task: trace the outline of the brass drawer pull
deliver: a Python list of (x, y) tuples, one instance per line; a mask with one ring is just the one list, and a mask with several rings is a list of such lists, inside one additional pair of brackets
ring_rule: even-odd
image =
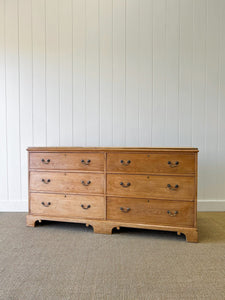
[(127, 166), (132, 162), (129, 160), (126, 162), (123, 161), (125, 160), (122, 160), (120, 161), (122, 165)]
[(81, 206), (83, 209), (88, 209), (92, 206), (91, 205), (87, 205), (86, 208), (82, 203)]
[(40, 160), (43, 162), (41, 163), (48, 164), (50, 163), (50, 159), (47, 159), (45, 162), (45, 159)]
[(89, 165), (91, 161), (89, 158), (87, 161), (86, 161), (82, 159), (81, 162), (81, 163), (85, 165)]
[(178, 213), (178, 211), (174, 211), (174, 213), (173, 213), (169, 210), (166, 212), (170, 215), (169, 216), (173, 217), (177, 217), (176, 216)]
[(80, 182), (85, 186), (87, 186), (91, 184), (91, 181), (87, 181), (87, 183), (86, 183), (83, 181)]
[(172, 168), (177, 167), (179, 165), (179, 161), (177, 161), (174, 163), (170, 161), (168, 161), (168, 165)]
[(173, 188), (169, 183), (167, 186), (169, 189), (174, 191), (178, 189), (179, 187), (179, 186), (177, 183)]
[(48, 202), (46, 205), (45, 202), (42, 202), (41, 204), (46, 207), (49, 207), (51, 204), (51, 202)]
[(125, 184), (122, 182), (120, 182), (120, 185), (125, 188), (126, 188), (132, 185), (131, 184), (131, 183), (128, 182), (127, 185), (123, 185)]
[(46, 184), (50, 183), (51, 181), (49, 178), (47, 181), (44, 179), (42, 179), (42, 182)]
[(128, 212), (132, 209), (128, 208), (126, 208), (120, 207), (121, 212), (127, 213)]

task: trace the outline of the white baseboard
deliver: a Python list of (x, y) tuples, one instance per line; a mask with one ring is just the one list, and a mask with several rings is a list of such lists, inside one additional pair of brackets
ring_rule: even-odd
[[(28, 210), (28, 201), (21, 201), (17, 200), (19, 201), (0, 201), (0, 212), (27, 212)], [(198, 211), (225, 211), (225, 200), (203, 200), (199, 199), (198, 202)]]
[(28, 201), (23, 201), (17, 200), (19, 201), (0, 201), (0, 212), (28, 212)]
[(215, 211), (213, 212), (220, 211), (225, 211), (225, 200), (200, 200), (199, 198), (198, 203), (198, 211), (206, 212)]

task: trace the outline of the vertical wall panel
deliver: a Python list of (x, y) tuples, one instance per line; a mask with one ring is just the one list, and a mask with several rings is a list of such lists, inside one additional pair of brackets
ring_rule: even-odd
[(46, 89), (47, 111), (47, 146), (59, 146), (60, 124), (59, 98), (60, 94), (59, 78), (60, 77), (59, 72), (60, 72), (59, 65), (59, 0), (46, 0)]
[(99, 0), (86, 0), (86, 115), (87, 137), (87, 146), (99, 146), (100, 140), (100, 121), (99, 90), (100, 86), (99, 79)]
[(152, 131), (152, 146), (164, 146), (165, 144), (164, 131), (165, 133), (165, 56), (165, 30), (166, 4), (166, 0), (154, 0), (153, 3), (153, 106), (152, 125), (151, 123)]
[(140, 28), (139, 23), (139, 16), (140, 8), (138, 0), (130, 0), (126, 2), (126, 146), (138, 146), (139, 144), (139, 86), (140, 79), (139, 75), (140, 71), (139, 66), (140, 55), (139, 40), (139, 32)]
[(5, 30), (6, 34), (5, 38), (6, 46), (6, 92), (7, 114), (7, 141), (8, 163), (8, 176), (9, 196), (10, 201), (16, 201), (21, 199), (21, 177), (20, 170), (21, 166), (20, 131), (20, 108), (19, 71), (18, 26), (18, 6), (16, 1), (12, 0), (7, 0), (5, 3), (5, 26), (6, 26)]
[(194, 4), (193, 11), (194, 12), (193, 19), (193, 24), (194, 28), (193, 35), (193, 60), (192, 83), (192, 123), (193, 133), (192, 140), (193, 146), (198, 147), (200, 151), (199, 156), (199, 177), (198, 181), (199, 191), (199, 198), (203, 197), (204, 186), (205, 168), (205, 155), (206, 151), (205, 146), (205, 137), (204, 133), (205, 125), (205, 76), (206, 66), (205, 67), (206, 58), (206, 1), (202, 0), (200, 1), (194, 1), (193, 6)]
[(0, 0), (0, 81), (1, 85), (0, 90), (0, 167), (0, 200), (8, 200), (8, 181), (7, 158), (7, 118), (6, 120), (7, 114), (6, 91), (5, 86), (6, 88), (5, 67), (5, 54), (6, 56), (5, 49), (5, 0)]
[(166, 109), (165, 132), (165, 145), (170, 146), (178, 146), (178, 138), (179, 134), (178, 130), (179, 118), (178, 120), (179, 114), (179, 87), (178, 89), (179, 81), (179, 24), (179, 6), (180, 0), (171, 0), (167, 1), (166, 12), (166, 94)]
[(21, 158), (21, 183), (22, 199), (26, 201), (28, 184), (26, 169), (27, 171), (28, 163), (26, 148), (32, 144), (33, 124), (33, 118), (32, 114), (33, 110), (32, 87), (33, 89), (32, 80), (32, 18), (32, 8), (30, 0), (19, 0), (19, 42), (19, 55), (20, 77), (20, 89), (19, 87), (20, 95), (19, 93), (20, 101), (20, 136)]
[(125, 146), (126, 128), (126, 121), (125, 117), (126, 115), (125, 90), (126, 60), (125, 62), (126, 40), (126, 34), (125, 30), (126, 26), (126, 13), (125, 0), (113, 0), (113, 92), (112, 90), (113, 98), (113, 146)]
[(33, 146), (46, 146), (47, 142), (47, 131), (46, 123), (47, 125), (46, 112), (46, 59), (45, 61), (46, 54), (45, 50), (46, 28), (46, 6), (45, 0), (32, 0), (32, 37), (33, 73)]
[(152, 113), (152, 108), (153, 74), (152, 70), (153, 64), (153, 26), (153, 0), (144, 0), (140, 2), (140, 44), (140, 63), (139, 86), (139, 146), (151, 146), (151, 121), (153, 116)]
[(60, 146), (71, 146), (72, 144), (73, 133), (72, 130), (73, 129), (72, 122), (73, 115), (72, 84), (72, 21), (72, 0), (66, 0), (62, 1), (59, 1), (59, 60), (60, 80), (59, 84), (60, 112)]
[(218, 190), (217, 187), (217, 166), (215, 158), (215, 154), (218, 149), (218, 105), (219, 77), (219, 29), (219, 12), (220, 8), (211, 0), (207, 2), (207, 21), (206, 44), (207, 49), (206, 56), (206, 98), (205, 133), (205, 145), (207, 150), (206, 157), (207, 162), (205, 172), (210, 175), (205, 178), (205, 182), (206, 186), (211, 186), (204, 195), (206, 199), (211, 199), (217, 197)]
[(193, 0), (180, 0), (180, 52), (179, 85), (179, 115), (180, 119), (179, 126), (179, 140), (180, 146), (192, 146), (192, 83), (193, 51)]
[(86, 144), (86, 90), (86, 51), (86, 1), (82, 0), (73, 0), (73, 146), (85, 146)]
[(112, 0), (100, 0), (99, 5), (99, 17), (100, 39), (100, 62), (99, 60), (100, 68), (100, 146), (111, 146), (113, 138), (112, 125), (112, 115), (113, 111), (112, 94)]
[(219, 83), (218, 115), (218, 143), (217, 166), (217, 183), (219, 187), (218, 192), (218, 199), (220, 200), (224, 199), (225, 191), (225, 158), (224, 160), (225, 154), (225, 54), (225, 36), (224, 32), (225, 24), (225, 1), (221, 0), (219, 4), (220, 18), (219, 17), (220, 25), (219, 38), (220, 42), (219, 49)]

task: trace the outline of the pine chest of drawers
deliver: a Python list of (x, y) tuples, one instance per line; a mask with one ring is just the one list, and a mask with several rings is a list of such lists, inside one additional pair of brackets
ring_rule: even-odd
[(197, 242), (198, 238), (197, 229), (197, 148), (81, 148), (75, 147), (60, 148), (35, 147), (28, 148), (29, 158), (29, 213), (27, 217), (27, 226), (35, 226), (35, 221), (48, 220), (83, 223), (91, 225), (96, 233), (104, 233), (111, 234), (113, 228), (128, 227), (172, 231), (185, 234), (188, 242)]

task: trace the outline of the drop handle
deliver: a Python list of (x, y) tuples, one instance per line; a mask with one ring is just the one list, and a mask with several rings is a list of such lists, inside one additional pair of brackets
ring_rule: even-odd
[(42, 205), (46, 207), (49, 207), (51, 204), (51, 202), (48, 202), (46, 205), (45, 202), (41, 202)]
[(173, 191), (177, 190), (179, 187), (179, 186), (177, 183), (173, 188), (170, 183), (169, 185), (168, 183), (167, 188)]
[(87, 186), (91, 184), (91, 181), (87, 181), (87, 183), (86, 183), (83, 181), (80, 182), (85, 186)]
[(179, 161), (177, 161), (174, 163), (170, 161), (168, 161), (168, 165), (172, 168), (177, 167), (179, 165)]
[(49, 178), (47, 181), (44, 179), (42, 179), (42, 182), (46, 184), (50, 183), (51, 181)]
[(122, 182), (120, 182), (120, 185), (125, 188), (127, 188), (132, 185), (131, 184), (129, 181), (126, 185)]
[(45, 160), (44, 157), (41, 161), (43, 162), (41, 163), (48, 164), (50, 163), (50, 159)]
[(121, 212), (127, 213), (132, 209), (129, 208), (120, 207)]
[(167, 212), (169, 216), (173, 217), (177, 217), (176, 216), (178, 213), (178, 211), (174, 211), (174, 213), (172, 213), (169, 209)]
[(82, 204), (81, 203), (81, 208), (84, 209), (88, 209), (92, 206), (91, 205), (87, 205), (86, 207)]
[(124, 160), (121, 160), (120, 162), (123, 166), (127, 166), (132, 162), (129, 160), (128, 159), (126, 163)]
[(85, 165), (89, 165), (91, 162), (91, 160), (90, 159), (86, 160), (86, 161), (82, 159), (81, 162), (81, 163)]

